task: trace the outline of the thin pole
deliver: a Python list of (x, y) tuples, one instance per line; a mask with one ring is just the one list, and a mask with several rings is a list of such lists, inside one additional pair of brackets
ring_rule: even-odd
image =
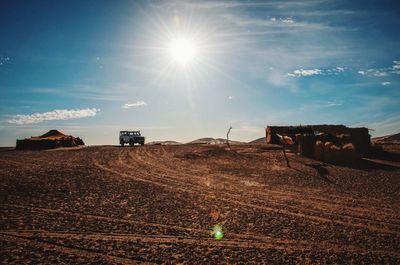
[(229, 142), (229, 134), (232, 128), (232, 127), (231, 125), (227, 133), (227, 141), (226, 142), (229, 149), (231, 149)]

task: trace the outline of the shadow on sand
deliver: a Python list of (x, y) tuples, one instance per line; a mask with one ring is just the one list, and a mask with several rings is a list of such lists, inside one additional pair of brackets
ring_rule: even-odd
[[(329, 172), (326, 168), (326, 164), (322, 163), (315, 163), (311, 164), (303, 163), (304, 165), (312, 168), (315, 169), (317, 173), (319, 178), (325, 182), (330, 184), (337, 185), (339, 185), (338, 184), (329, 179)], [(308, 173), (292, 167), (290, 168), (304, 175), (312, 177), (316, 177), (316, 175), (310, 174)]]
[(388, 161), (395, 162), (399, 162), (400, 164), (400, 153), (381, 150), (381, 151), (374, 152), (366, 154), (365, 157), (366, 158), (383, 160)]
[(399, 170), (400, 168), (400, 164), (397, 165), (390, 162), (392, 161), (388, 161), (381, 158), (378, 158), (378, 160), (373, 159), (369, 158), (363, 158), (358, 162), (354, 165), (345, 165), (343, 166), (350, 167), (355, 169), (368, 170), (384, 170), (388, 171)]

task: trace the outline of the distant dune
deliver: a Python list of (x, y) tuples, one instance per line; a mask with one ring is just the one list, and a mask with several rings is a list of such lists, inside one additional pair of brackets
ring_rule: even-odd
[[(215, 145), (222, 144), (226, 144), (226, 139), (220, 138), (201, 138), (187, 143), (190, 144), (211, 144)], [(237, 141), (231, 140), (229, 140), (229, 143), (232, 144), (244, 144), (244, 142)]]
[(166, 141), (153, 141), (146, 144), (148, 145), (181, 145), (182, 143), (174, 141), (168, 140)]
[(398, 134), (394, 134), (385, 136), (375, 137), (371, 139), (374, 141), (380, 141), (378, 142), (385, 141), (400, 141), (400, 133), (396, 133)]
[(263, 137), (256, 139), (247, 143), (251, 144), (265, 144), (266, 142), (266, 137)]

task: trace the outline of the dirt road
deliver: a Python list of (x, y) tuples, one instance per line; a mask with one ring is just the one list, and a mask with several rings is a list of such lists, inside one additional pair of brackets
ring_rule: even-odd
[[(400, 263), (400, 167), (392, 163), (380, 163), (367, 160), (355, 167), (329, 165), (289, 153), (291, 168), (287, 168), (280, 150), (273, 146), (261, 145), (238, 145), (229, 150), (222, 146), (181, 145), (175, 146), (112, 147), (108, 146), (48, 151), (0, 151), (0, 263), (44, 262), (49, 263), (112, 263), (131, 264), (143, 262), (156, 263), (256, 263), (279, 264), (289, 263), (310, 264), (320, 263), (395, 264)], [(216, 223), (223, 227), (224, 237), (220, 240), (213, 239), (212, 228)]]

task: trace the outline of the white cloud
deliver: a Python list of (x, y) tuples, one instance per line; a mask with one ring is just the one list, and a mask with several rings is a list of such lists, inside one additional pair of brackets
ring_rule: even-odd
[[(268, 17), (270, 22), (278, 23), (278, 22), (282, 23), (291, 24), (295, 23), (297, 21), (294, 21), (292, 17), (280, 18), (274, 17), (270, 17), (270, 19), (268, 15)], [(268, 21), (266, 20), (252, 20), (254, 24), (261, 25), (267, 25), (268, 23)], [(251, 20), (248, 20), (249, 23)]]
[(358, 71), (358, 73), (369, 77), (383, 77), (387, 76), (391, 74), (400, 74), (400, 61), (394, 60), (393, 63), (394, 64), (390, 67), (385, 67), (377, 69), (372, 68)]
[(386, 81), (381, 83), (382, 86), (386, 86), (391, 84), (391, 82)]
[(125, 109), (129, 109), (134, 107), (138, 107), (145, 106), (148, 104), (142, 100), (139, 100), (141, 101), (137, 101), (136, 103), (127, 103), (121, 106), (121, 107)]
[(341, 102), (333, 101), (329, 101), (326, 105), (326, 107), (334, 107), (341, 106), (344, 104)]
[(320, 1), (290, 1), (286, 2), (282, 1), (245, 1), (231, 1), (233, 0), (225, 1), (221, 1), (219, 0), (217, 1), (161, 1), (161, 3), (153, 3), (152, 5), (156, 7), (163, 8), (179, 6), (185, 6), (196, 9), (214, 9), (219, 8), (223, 9), (232, 8), (243, 8), (256, 7), (254, 8), (264, 7), (284, 9), (293, 7), (294, 8), (306, 8), (314, 5)]
[(288, 76), (295, 77), (305, 76), (320, 75), (322, 73), (321, 69), (296, 69), (298, 70), (294, 70), (293, 73), (288, 73)]
[(295, 22), (292, 17), (287, 17), (289, 18), (283, 18), (285, 19), (280, 18), (280, 21), (284, 23), (291, 24)]
[(337, 74), (341, 73), (345, 71), (345, 68), (341, 67), (337, 66), (339, 67), (337, 67), (330, 69), (326, 69), (322, 70), (322, 75), (339, 75)]
[(295, 70), (291, 73), (287, 73), (288, 76), (293, 77), (307, 76), (318, 75), (337, 75), (345, 71), (345, 69), (346, 68), (337, 66), (338, 67), (336, 67), (329, 69), (309, 69), (307, 70), (303, 69), (299, 69)]
[(228, 96), (228, 99), (231, 100), (233, 99), (233, 96)]
[(260, 35), (262, 31), (266, 34), (288, 33), (290, 31), (300, 32), (301, 31), (330, 31), (347, 30), (346, 28), (342, 28), (321, 23), (306, 21), (297, 21), (290, 17), (268, 17), (264, 18), (258, 17), (254, 17), (243, 15), (237, 15), (230, 13), (223, 13), (218, 19), (218, 23), (235, 28), (240, 31), (243, 27), (247, 30), (251, 26), (253, 31), (260, 32), (256, 35)]
[(375, 69), (371, 68), (372, 69), (362, 70), (358, 71), (359, 74), (370, 77), (383, 77), (388, 75), (388, 68)]
[(10, 57), (6, 57), (0, 56), (0, 66), (5, 64), (9, 62), (10, 61)]
[(376, 77), (380, 77), (387, 76), (388, 74), (388, 73), (382, 70), (370, 69), (368, 69), (367, 72), (368, 74)]
[(319, 69), (311, 69), (307, 70), (301, 69), (300, 70), (296, 70), (295, 69), (294, 74), (304, 76), (318, 75), (321, 74), (321, 70)]
[(65, 109), (54, 110), (49, 112), (29, 114), (30, 115), (14, 115), (10, 120), (9, 118), (8, 123), (19, 124), (17, 125), (39, 123), (44, 121), (55, 120), (67, 120), (80, 118), (91, 117), (95, 116), (101, 109), (91, 108), (87, 108), (85, 109), (73, 109), (69, 110)]
[(400, 74), (400, 61), (395, 61), (397, 60), (393, 61), (394, 65), (392, 67), (392, 71), (393, 69), (392, 73), (399, 74)]

